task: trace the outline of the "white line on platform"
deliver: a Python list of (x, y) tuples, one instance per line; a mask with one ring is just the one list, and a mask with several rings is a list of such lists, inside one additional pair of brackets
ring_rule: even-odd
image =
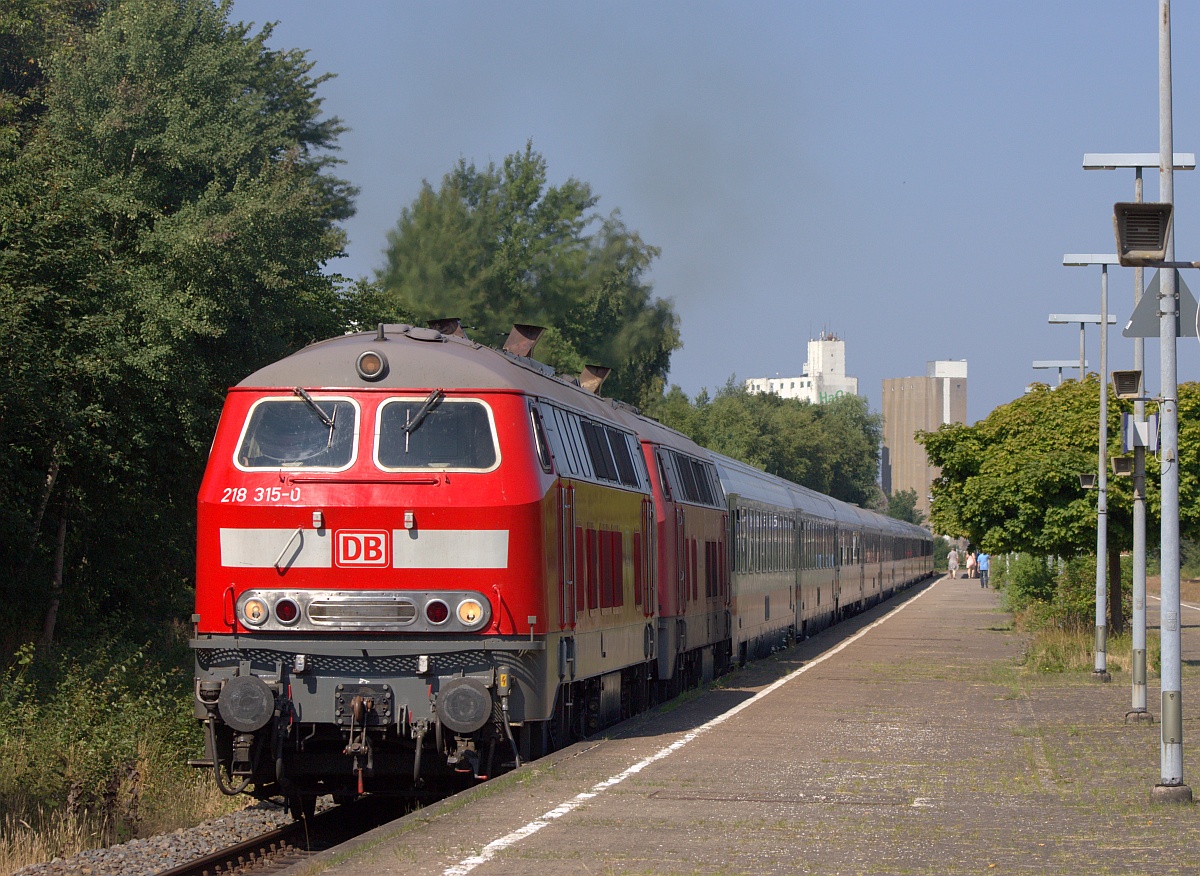
[[(1183, 607), (1198, 611), (1200, 611), (1200, 606), (1196, 606), (1185, 602), (1181, 602), (1180, 604), (1182, 608)], [(1148, 598), (1158, 601), (1161, 601), (1161, 597), (1155, 596), (1150, 594), (1146, 594)]]
[(617, 785), (654, 763), (671, 755), (704, 733), (714, 728), (797, 677), (835, 655), (921, 598), (940, 582), (943, 577), (921, 593), (897, 607), (829, 650), (773, 683), (756, 694), (677, 739), (670, 744), (615, 775), (595, 785), (523, 826), (487, 844), (479, 854), (464, 859), (444, 871), (442, 876), (464, 876), (478, 866), (491, 860), (496, 854), (530, 836), (612, 787)]

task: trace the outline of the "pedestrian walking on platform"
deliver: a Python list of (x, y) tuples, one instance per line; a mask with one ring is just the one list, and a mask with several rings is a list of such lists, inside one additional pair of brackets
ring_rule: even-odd
[(976, 561), (982, 589), (989, 587), (989, 578), (990, 556), (985, 552), (981, 551), (977, 556)]
[(957, 550), (953, 547), (949, 550), (948, 557), (948, 569), (951, 575), (952, 579), (956, 579), (959, 566), (959, 559)]
[(977, 562), (977, 558), (975, 552), (972, 550), (968, 552), (966, 560), (967, 574), (967, 578), (976, 578)]

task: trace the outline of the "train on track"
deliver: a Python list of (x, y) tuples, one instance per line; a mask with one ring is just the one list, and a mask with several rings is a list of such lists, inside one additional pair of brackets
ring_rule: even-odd
[(200, 492), (194, 636), (196, 715), (206, 729), (206, 754), (192, 764), (213, 769), (223, 792), (286, 797), (297, 817), (311, 812), (318, 795), (347, 801), (364, 792), (405, 795), (481, 778), (589, 735), (739, 664), (859, 611), (932, 573), (932, 535), (926, 530), (830, 498), (715, 453), (598, 392), (602, 369), (565, 379), (531, 357), (538, 329), (518, 325), (501, 351), (474, 342), (450, 319), (425, 327), (390, 325), (317, 343), (257, 371), (228, 392)]

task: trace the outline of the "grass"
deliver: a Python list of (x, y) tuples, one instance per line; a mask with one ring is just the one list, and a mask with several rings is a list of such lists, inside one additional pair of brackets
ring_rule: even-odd
[[(0, 872), (11, 873), (23, 867), (68, 857), (89, 849), (107, 846), (130, 839), (128, 826), (121, 814), (105, 810), (103, 805), (78, 807), (49, 805), (24, 793), (10, 791), (0, 796)], [(178, 783), (156, 790), (149, 799), (143, 799), (138, 835), (148, 836), (194, 825), (244, 806), (247, 798), (230, 798), (220, 794), (208, 772), (196, 774), (181, 787)], [(8, 768), (4, 758), (0, 756), (0, 774)]]
[[(1066, 625), (1039, 624), (1034, 628), (1020, 665), (1027, 671), (1042, 674), (1091, 671), (1095, 664), (1095, 628)], [(1109, 636), (1106, 642), (1106, 667), (1110, 673), (1118, 672), (1125, 673), (1132, 671), (1132, 635), (1127, 632), (1117, 636)], [(1151, 631), (1147, 633), (1147, 647), (1148, 671), (1155, 671), (1157, 667), (1159, 645), (1157, 632)]]

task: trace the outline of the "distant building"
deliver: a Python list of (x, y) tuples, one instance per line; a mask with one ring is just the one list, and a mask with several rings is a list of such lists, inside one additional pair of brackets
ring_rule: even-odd
[(967, 360), (942, 360), (927, 362), (927, 376), (885, 379), (882, 388), (882, 409), (884, 421), (881, 481), (886, 495), (905, 490), (915, 490), (917, 498), (916, 509), (928, 518), (930, 510), (929, 493), (932, 482), (940, 473), (939, 469), (929, 464), (922, 446), (914, 440), (916, 431), (933, 431), (946, 422), (966, 423), (967, 409)]
[(797, 399), (814, 403), (824, 403), (844, 395), (858, 395), (858, 378), (846, 376), (845, 342), (833, 335), (823, 331), (818, 339), (808, 341), (808, 358), (801, 375), (793, 377), (754, 378), (745, 381), (746, 391), (754, 393), (774, 393), (784, 398)]

